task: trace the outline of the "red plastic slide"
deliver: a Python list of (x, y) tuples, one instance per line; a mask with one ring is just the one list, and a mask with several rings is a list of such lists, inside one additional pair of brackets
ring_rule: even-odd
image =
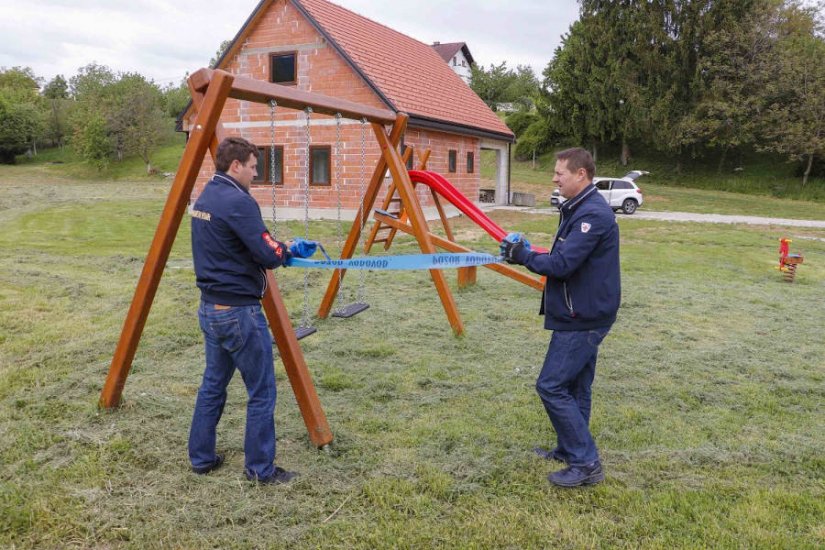
[[(498, 243), (502, 241), (508, 233), (485, 214), (472, 202), (452, 185), (445, 177), (438, 173), (430, 171), (409, 170), (410, 180), (415, 184), (425, 184), (443, 197), (471, 220), (483, 229)], [(547, 249), (533, 246), (532, 249), (538, 252), (547, 252)]]

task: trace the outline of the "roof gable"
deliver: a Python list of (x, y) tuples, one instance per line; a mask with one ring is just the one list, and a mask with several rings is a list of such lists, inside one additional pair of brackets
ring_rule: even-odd
[(439, 43), (435, 43), (431, 46), (442, 58), (446, 62), (450, 62), (455, 55), (460, 51), (461, 51), (469, 64), (474, 64), (474, 60), (471, 55), (468, 48), (464, 42), (458, 42), (454, 43), (449, 43), (445, 44)]
[[(466, 129), (473, 133), (488, 134), (513, 142), (513, 133), (442, 59), (432, 47), (360, 15), (325, 0), (283, 0), (289, 2), (301, 12), (365, 81), (389, 108), (409, 114), (413, 125), (417, 122), (447, 131)], [(216, 64), (216, 68), (222, 68), (241, 50), (246, 39), (266, 12), (277, 0), (261, 0)], [(191, 106), (181, 114), (181, 120), (190, 114)]]

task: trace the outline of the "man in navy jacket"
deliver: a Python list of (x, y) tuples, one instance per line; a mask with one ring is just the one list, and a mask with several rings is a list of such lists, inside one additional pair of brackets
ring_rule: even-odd
[(540, 312), (545, 315), (544, 326), (553, 333), (543, 367), (536, 384), (537, 391), (557, 434), (557, 447), (552, 450), (537, 448), (536, 452), (544, 458), (566, 463), (567, 467), (548, 476), (549, 481), (557, 486), (571, 487), (598, 483), (604, 479), (597, 448), (589, 430), (591, 403), (591, 386), (594, 379), (598, 347), (615, 321), (620, 302), (619, 232), (614, 213), (592, 183), (596, 168), (591, 156), (585, 149), (573, 148), (558, 153), (553, 181), (567, 200), (560, 208), (560, 223), (550, 253), (535, 253), (521, 240), (504, 240), (501, 247), (507, 262), (526, 266), (530, 271), (547, 277)]
[(265, 270), (283, 265), (290, 256), (286, 245), (273, 239), (263, 222), (259, 206), (249, 192), (250, 184), (257, 175), (257, 147), (242, 138), (229, 137), (222, 141), (217, 150), (215, 175), (207, 184), (191, 210), (192, 245), (196, 282), (201, 292), (199, 323), (205, 339), (206, 366), (197, 397), (189, 439), (189, 455), (194, 473), (205, 474), (223, 465), (224, 456), (216, 453), (216, 431), (227, 397), (226, 389), (236, 369), (241, 373), (248, 395), (244, 448), (246, 477), (261, 483), (285, 484), (298, 475), (275, 466), (275, 438), (274, 414), (276, 391), (273, 362), (272, 336), (259, 304), (267, 285)]

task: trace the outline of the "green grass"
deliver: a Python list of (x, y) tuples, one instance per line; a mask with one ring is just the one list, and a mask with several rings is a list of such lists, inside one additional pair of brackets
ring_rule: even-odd
[[(236, 376), (219, 432), (219, 448), (227, 453), (227, 466), (203, 478), (189, 473), (186, 453), (187, 430), (204, 361), (186, 224), (182, 227), (159, 289), (118, 411), (101, 413), (95, 406), (168, 187), (164, 182), (36, 181), (13, 167), (0, 167), (0, 498), (0, 547), (19, 548), (429, 548), (590, 548), (821, 548), (825, 543), (825, 424), (825, 350), (821, 313), (825, 307), (825, 231), (656, 222), (618, 217), (622, 232), (623, 304), (617, 324), (602, 346), (594, 395), (593, 429), (607, 473), (606, 483), (584, 490), (555, 490), (544, 479), (555, 467), (531, 455), (533, 445), (548, 444), (554, 435), (533, 388), (549, 337), (537, 315), (539, 293), (481, 268), (477, 286), (454, 292), (467, 334), (454, 338), (427, 273), (371, 273), (366, 281), (370, 310), (352, 319), (318, 321), (319, 333), (300, 342), (336, 440), (329, 454), (312, 449), (280, 361), (275, 364), (280, 394), (276, 413), (279, 463), (303, 475), (289, 487), (255, 487), (242, 478), (245, 389)], [(525, 231), (534, 243), (548, 244), (555, 219), (498, 211), (493, 216), (504, 228)], [(783, 282), (776, 268), (778, 237), (787, 235), (806, 258), (793, 285)], [(292, 317), (299, 318), (303, 271), (286, 269), (277, 273)], [(493, 251), (496, 245), (472, 224), (456, 222), (458, 240), (475, 249)], [(335, 223), (312, 223), (311, 232), (335, 250)], [(330, 274), (311, 271), (311, 303), (318, 304)], [(405, 238), (392, 251), (400, 254), (417, 249)]]

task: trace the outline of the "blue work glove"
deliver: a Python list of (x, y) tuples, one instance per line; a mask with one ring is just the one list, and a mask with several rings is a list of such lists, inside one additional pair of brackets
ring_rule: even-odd
[(319, 242), (304, 239), (302, 238), (295, 238), (289, 245), (289, 252), (293, 257), (302, 258), (308, 258), (314, 255), (318, 247)]
[(503, 259), (510, 264), (524, 265), (528, 258), (531, 247), (529, 241), (520, 233), (510, 233), (501, 242), (500, 248)]

